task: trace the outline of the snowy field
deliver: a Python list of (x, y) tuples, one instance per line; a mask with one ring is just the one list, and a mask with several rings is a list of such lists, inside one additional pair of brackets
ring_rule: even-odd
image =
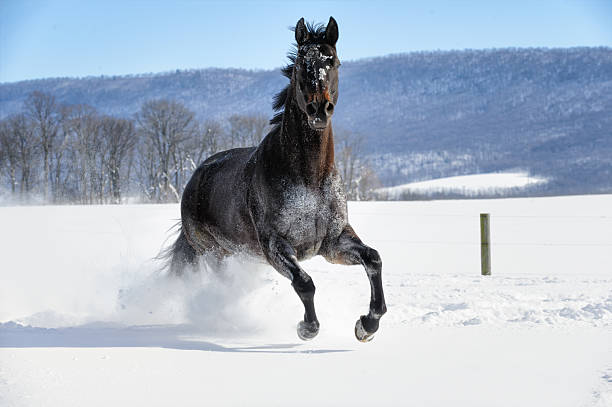
[[(317, 285), (316, 303), (322, 330), (312, 342), (300, 342), (294, 329), (304, 310), (288, 282), (266, 265), (254, 265), (240, 258), (232, 259), (224, 276), (194, 275), (182, 280), (170, 279), (155, 271), (159, 265), (150, 260), (159, 250), (179, 215), (178, 205), (0, 207), (0, 406), (203, 406), (568, 406), (612, 406), (612, 195), (551, 198), (453, 201), (349, 203), (349, 218), (363, 240), (381, 252), (388, 310), (372, 343), (357, 343), (352, 330), (357, 317), (367, 311), (370, 289), (362, 268), (330, 265), (317, 258), (304, 263)], [(491, 212), (492, 277), (480, 277), (479, 216), (480, 212)]]
[(544, 178), (531, 176), (524, 172), (513, 172), (511, 173), (498, 173), (478, 174), (459, 176), (440, 178), (426, 181), (416, 182), (378, 189), (377, 192), (385, 195), (392, 199), (398, 199), (404, 193), (417, 193), (421, 194), (450, 193), (468, 196), (480, 193), (493, 193), (506, 191), (510, 189), (525, 188), (545, 183), (548, 181)]

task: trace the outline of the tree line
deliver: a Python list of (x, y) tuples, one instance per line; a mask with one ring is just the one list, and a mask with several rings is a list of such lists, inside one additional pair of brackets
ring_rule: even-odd
[[(36, 91), (28, 95), (21, 112), (9, 116), (0, 121), (0, 202), (25, 204), (38, 203), (119, 204), (130, 200), (138, 202), (178, 202), (184, 188), (192, 173), (202, 161), (216, 152), (232, 148), (257, 145), (270, 129), (268, 119), (260, 114), (232, 115), (223, 120), (212, 119), (201, 121), (183, 104), (175, 100), (161, 99), (146, 101), (132, 118), (122, 118), (100, 113), (88, 105), (59, 103), (52, 94)], [(336, 164), (343, 177), (347, 198), (354, 200), (372, 199), (379, 182), (362, 154), (362, 139), (354, 134), (340, 131), (336, 137)]]

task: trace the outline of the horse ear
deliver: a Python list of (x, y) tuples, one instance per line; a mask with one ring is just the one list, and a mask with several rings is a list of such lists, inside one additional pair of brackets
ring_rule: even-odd
[(336, 20), (332, 17), (331, 16), (327, 25), (325, 34), (326, 42), (333, 46), (335, 46), (339, 36), (338, 30), (338, 26)]
[(295, 29), (295, 38), (297, 42), (298, 46), (300, 46), (304, 44), (309, 38), (309, 33), (306, 27), (304, 22), (304, 18), (301, 18), (297, 23)]

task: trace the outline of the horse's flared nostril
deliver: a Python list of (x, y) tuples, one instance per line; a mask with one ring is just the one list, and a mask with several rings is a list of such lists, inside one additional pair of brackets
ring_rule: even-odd
[(314, 102), (312, 103), (307, 104), (306, 108), (307, 114), (311, 116), (315, 115), (317, 111), (317, 107), (315, 103)]
[(329, 115), (333, 114), (334, 108), (334, 104), (330, 102), (327, 102), (326, 110), (326, 114)]

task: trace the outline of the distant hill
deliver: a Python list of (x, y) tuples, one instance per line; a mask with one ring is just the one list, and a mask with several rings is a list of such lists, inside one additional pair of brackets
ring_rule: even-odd
[[(518, 169), (548, 178), (549, 182), (537, 194), (612, 192), (612, 48), (598, 48), (477, 50), (409, 53), (342, 63), (340, 70), (340, 98), (334, 118), (335, 127), (360, 133), (365, 139), (364, 148), (385, 186), (440, 177)], [(277, 71), (251, 71), (235, 69), (204, 69), (168, 73), (128, 76), (48, 79), (0, 84), (0, 118), (20, 110), (24, 99), (31, 91), (40, 90), (54, 94), (61, 102), (90, 104), (100, 111), (120, 116), (132, 116), (146, 99), (171, 98), (183, 102), (201, 118), (222, 118), (231, 114), (260, 112), (272, 116), (271, 99), (288, 81)]]

